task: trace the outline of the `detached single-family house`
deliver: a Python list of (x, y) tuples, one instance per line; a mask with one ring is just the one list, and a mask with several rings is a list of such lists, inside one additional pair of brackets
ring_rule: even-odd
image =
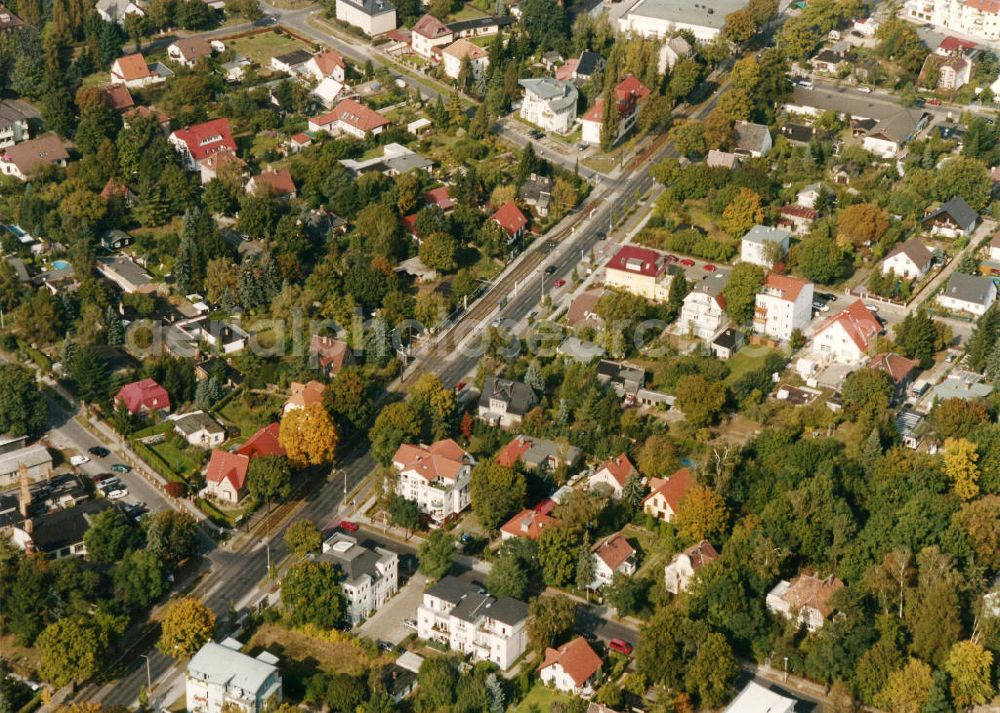
[(260, 429), (234, 452), (252, 459), (261, 456), (286, 456), (286, 451), (279, 441), (280, 431), (280, 423), (274, 422)]
[(539, 403), (532, 388), (524, 383), (489, 375), (485, 380), (478, 404), (478, 417), (490, 424), (508, 428), (519, 425), (524, 416)]
[(695, 481), (688, 468), (681, 468), (666, 479), (656, 478), (649, 478), (650, 492), (643, 501), (643, 511), (662, 521), (670, 522), (679, 510), (686, 495), (696, 485)]
[(718, 559), (719, 555), (712, 545), (706, 540), (701, 540), (700, 542), (687, 548), (681, 552), (674, 555), (670, 562), (665, 567), (665, 587), (671, 594), (678, 594), (686, 590), (698, 569)]
[(115, 284), (126, 294), (133, 294), (138, 293), (149, 294), (157, 291), (157, 287), (146, 270), (129, 257), (125, 255), (113, 255), (115, 256), (97, 258), (95, 266), (99, 274)]
[(188, 662), (185, 676), (186, 698), (186, 710), (201, 713), (220, 713), (224, 710), (238, 709), (247, 713), (258, 713), (278, 707), (282, 699), (282, 678), (278, 665), (278, 658), (265, 650), (255, 657), (241, 653), (242, 643), (234, 639), (228, 638), (219, 644), (209, 640)]
[(568, 133), (574, 127), (577, 114), (578, 91), (572, 83), (557, 80), (550, 77), (519, 79), (519, 84), (525, 91), (520, 110), (520, 117), (544, 130), (559, 133)]
[(833, 576), (822, 578), (807, 574), (801, 574), (790, 582), (785, 580), (780, 581), (766, 596), (766, 607), (773, 613), (806, 626), (811, 633), (819, 630), (833, 611), (831, 599), (844, 586), (842, 581)]
[(108, 251), (113, 252), (120, 250), (132, 244), (134, 241), (131, 235), (124, 231), (119, 229), (110, 229), (101, 234), (100, 241), (101, 247)]
[(308, 119), (308, 127), (310, 131), (324, 131), (333, 135), (344, 133), (359, 139), (364, 139), (371, 135), (378, 135), (390, 124), (389, 120), (379, 113), (353, 99), (343, 99), (331, 112)]
[(518, 199), (534, 210), (537, 215), (543, 218), (549, 215), (553, 182), (550, 177), (531, 173), (529, 177), (519, 186)]
[(342, 84), (346, 81), (346, 63), (340, 54), (331, 50), (326, 50), (312, 56), (303, 66), (303, 70), (309, 74), (318, 82), (328, 79), (332, 79)]
[(619, 289), (655, 302), (664, 302), (668, 299), (670, 284), (672, 277), (669, 272), (666, 256), (654, 250), (630, 244), (622, 247), (608, 262), (605, 268), (605, 286)]
[(846, 59), (844, 55), (831, 49), (823, 49), (813, 57), (810, 61), (815, 71), (831, 74), (837, 74), (842, 64)]
[(328, 380), (346, 366), (354, 363), (354, 355), (347, 342), (327, 336), (313, 335), (309, 347), (310, 363), (320, 370)]
[(191, 445), (204, 448), (211, 448), (222, 444), (226, 438), (226, 430), (208, 414), (203, 411), (197, 411), (171, 417), (175, 431), (179, 434)]
[(290, 395), (283, 408), (283, 413), (287, 413), (294, 410), (303, 409), (314, 404), (322, 404), (324, 394), (326, 390), (326, 385), (315, 380), (311, 380), (305, 383), (292, 381), (290, 385)]
[(693, 53), (693, 48), (683, 36), (676, 36), (669, 39), (661, 45), (658, 61), (658, 72), (662, 75), (667, 74), (668, 70), (672, 70), (678, 59), (689, 57)]
[(455, 80), (459, 78), (464, 61), (468, 60), (472, 79), (477, 80), (484, 74), (489, 66), (489, 55), (487, 50), (466, 39), (459, 39), (449, 45), (441, 51), (443, 61), (444, 73), (450, 78)]
[(452, 439), (445, 439), (429, 445), (417, 444), (402, 444), (393, 456), (393, 465), (397, 472), (396, 494), (406, 499), (416, 502), (421, 512), (429, 516), (435, 525), (440, 526), (469, 506), (471, 473), (476, 460)]
[(940, 306), (949, 310), (979, 316), (985, 313), (997, 298), (997, 288), (995, 283), (991, 278), (967, 275), (956, 271), (952, 273), (945, 288), (937, 297), (937, 301)]
[(717, 149), (710, 149), (705, 160), (707, 166), (711, 168), (722, 168), (731, 171), (740, 165), (740, 156), (734, 153), (722, 151)]
[(490, 219), (501, 227), (507, 236), (508, 243), (512, 243), (522, 236), (528, 224), (528, 219), (513, 201), (508, 201), (499, 207)]
[(211, 57), (213, 50), (208, 40), (200, 37), (190, 37), (177, 39), (167, 47), (167, 54), (168, 58), (186, 67), (192, 67), (202, 58)]
[(65, 166), (69, 156), (61, 140), (54, 134), (46, 134), (42, 136), (0, 149), (0, 173), (25, 181), (29, 180), (35, 172), (46, 166)]
[(219, 118), (173, 131), (167, 139), (181, 155), (182, 162), (188, 171), (200, 171), (207, 160), (218, 154), (227, 154), (235, 157), (237, 148), (228, 119)]
[(519, 538), (531, 540), (537, 540), (544, 529), (555, 526), (560, 521), (547, 513), (541, 512), (535, 509), (524, 509), (509, 519), (500, 529), (502, 541), (514, 538)]
[(311, 53), (303, 49), (296, 49), (289, 52), (270, 57), (270, 66), (273, 70), (291, 75), (298, 74), (312, 58)]
[(745, 336), (740, 330), (733, 328), (727, 328), (718, 334), (712, 341), (710, 346), (713, 356), (721, 360), (726, 360), (732, 357), (745, 343)]
[(586, 487), (591, 490), (600, 487), (608, 487), (615, 498), (620, 498), (628, 478), (633, 475), (639, 476), (638, 472), (625, 453), (623, 453), (605, 462), (588, 478)]
[[(634, 124), (639, 111), (640, 102), (649, 95), (650, 90), (633, 75), (629, 75), (613, 89), (614, 100), (617, 104), (618, 123), (612, 143), (616, 143), (627, 134)], [(604, 117), (606, 96), (596, 99), (592, 108), (580, 119), (581, 129), (581, 137), (584, 142), (600, 146), (604, 129)]]
[(796, 195), (796, 204), (803, 207), (810, 208), (815, 208), (816, 204), (819, 200), (824, 190), (823, 184), (817, 182), (808, 184), (798, 191)]
[(590, 696), (594, 691), (594, 685), (603, 662), (583, 637), (579, 636), (557, 648), (546, 648), (545, 657), (539, 668), (540, 679), (545, 684), (567, 694), (579, 696)]
[(979, 220), (979, 214), (960, 196), (955, 196), (937, 209), (927, 214), (922, 221), (924, 228), (929, 230), (932, 235), (953, 238), (961, 236), (968, 237), (974, 232)]
[(800, 278), (772, 273), (767, 276), (761, 291), (756, 295), (753, 322), (753, 332), (784, 341), (789, 341), (796, 330), (804, 330), (812, 319), (812, 310), (814, 287), (812, 283)]
[(877, 122), (875, 126), (868, 131), (863, 140), (863, 148), (868, 151), (884, 159), (895, 158), (907, 142), (911, 140), (918, 130), (921, 123), (908, 111), (903, 110)]
[(244, 494), (250, 461), (248, 456), (217, 449), (212, 451), (204, 476), (206, 483), (204, 493), (227, 503), (235, 504), (240, 502)]
[(741, 261), (755, 264), (770, 269), (786, 255), (790, 245), (791, 232), (781, 228), (760, 225), (756, 225), (747, 232), (741, 239)]
[(592, 557), (594, 569), (594, 576), (589, 586), (593, 591), (611, 584), (616, 574), (631, 577), (635, 572), (637, 567), (635, 550), (621, 533), (616, 533), (599, 542), (593, 549)]
[(815, 209), (799, 205), (787, 205), (778, 209), (778, 227), (791, 231), (795, 235), (803, 235), (809, 232), (818, 216), (818, 212)]
[(246, 192), (257, 195), (261, 194), (276, 198), (289, 199), (296, 197), (296, 188), (288, 167), (274, 170), (267, 170), (250, 178), (245, 187)]
[(892, 274), (908, 280), (914, 280), (926, 274), (932, 262), (934, 253), (917, 238), (911, 238), (903, 243), (896, 245), (883, 260), (882, 267), (882, 273), (886, 275)]
[(768, 126), (745, 121), (736, 121), (734, 127), (735, 138), (734, 145), (734, 153), (746, 155), (757, 158), (767, 155), (773, 144)]
[(520, 462), (525, 468), (535, 470), (552, 471), (563, 466), (570, 468), (574, 467), (580, 460), (582, 453), (580, 449), (566, 442), (560, 443), (545, 439), (519, 435), (502, 448), (496, 457), (498, 463), (506, 467), (513, 467)]
[(425, 14), (414, 24), (411, 30), (411, 47), (416, 54), (428, 60), (436, 59), (434, 48), (442, 48), (452, 43), (454, 39), (454, 35), (451, 29), (439, 19), (429, 14)]
[(116, 58), (110, 67), (110, 84), (120, 83), (131, 89), (142, 87), (165, 81), (159, 74), (148, 66), (143, 55), (138, 53)]
[(123, 26), (125, 17), (131, 14), (141, 17), (145, 16), (144, 2), (141, 0), (96, 0), (95, 9), (100, 17), (106, 22), (113, 22)]
[(134, 415), (141, 413), (166, 413), (170, 411), (171, 405), (170, 398), (166, 390), (151, 378), (147, 378), (121, 386), (113, 401), (116, 408), (123, 403), (129, 412)]
[(690, 335), (697, 339), (706, 340), (712, 339), (729, 321), (725, 310), (726, 302), (723, 292), (727, 281), (728, 274), (715, 273), (705, 277), (697, 283), (684, 299), (677, 323), (678, 334)]
[(812, 352), (822, 360), (845, 365), (861, 365), (867, 361), (869, 352), (875, 344), (877, 337), (882, 330), (882, 325), (875, 316), (865, 305), (862, 300), (857, 300), (839, 313), (828, 318), (814, 334)]
[(390, 32), (397, 27), (396, 7), (388, 0), (336, 0), (335, 9), (335, 15), (338, 20), (359, 28), (368, 36), (376, 36)]
[(907, 358), (895, 353), (884, 353), (875, 356), (867, 363), (866, 368), (883, 371), (888, 375), (893, 386), (892, 403), (897, 404), (904, 400), (909, 386), (918, 368), (918, 362)]

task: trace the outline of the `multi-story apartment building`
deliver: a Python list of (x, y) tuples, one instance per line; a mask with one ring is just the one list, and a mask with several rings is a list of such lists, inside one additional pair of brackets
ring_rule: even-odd
[(688, 335), (705, 340), (711, 339), (729, 322), (725, 311), (726, 303), (723, 293), (727, 280), (728, 274), (717, 273), (704, 277), (684, 298), (680, 315), (677, 321), (677, 327), (680, 334)]
[(995, 42), (1000, 40), (1000, 3), (996, 0), (907, 0), (904, 7), (904, 16), (914, 22), (927, 23), (986, 42)]
[(192, 713), (220, 713), (224, 710), (238, 710), (247, 713), (256, 713), (276, 707), (282, 701), (282, 679), (277, 665), (279, 659), (265, 650), (255, 658), (241, 653), (242, 643), (229, 637), (220, 644), (212, 642), (205, 644), (188, 663), (185, 679), (186, 693), (186, 710)]
[(398, 554), (378, 546), (371, 548), (359, 545), (357, 539), (342, 533), (336, 533), (323, 543), (321, 559), (339, 567), (345, 576), (340, 583), (345, 598), (351, 623), (355, 625), (375, 612), (398, 592)]
[(654, 301), (667, 301), (671, 277), (668, 272), (666, 256), (654, 250), (632, 245), (625, 245), (609, 261), (606, 266), (605, 286), (623, 290), (632, 294)]
[(811, 319), (814, 287), (812, 283), (802, 279), (783, 275), (769, 274), (760, 292), (756, 295), (753, 325), (754, 332), (785, 341), (790, 340), (795, 329), (804, 330)]
[(476, 585), (447, 575), (424, 593), (422, 603), (417, 612), (417, 631), (420, 638), (446, 645), (452, 650), (471, 655), (475, 659), (491, 661), (506, 671), (522, 654), (527, 646), (526, 624), (529, 606), (524, 602), (507, 597), (493, 597)]
[(393, 457), (393, 464), (398, 474), (395, 492), (400, 496), (416, 502), (422, 512), (430, 517), (433, 524), (440, 525), (450, 516), (456, 515), (469, 506), (471, 473), (475, 460), (452, 439), (445, 439), (429, 445), (402, 444)]

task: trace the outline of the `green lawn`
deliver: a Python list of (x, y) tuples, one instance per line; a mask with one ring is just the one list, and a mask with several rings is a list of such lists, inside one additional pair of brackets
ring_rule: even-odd
[(568, 703), (573, 698), (561, 692), (546, 687), (540, 683), (536, 684), (521, 703), (512, 709), (512, 713), (530, 713), (535, 710), (546, 712), (551, 710), (553, 704), (557, 702)]
[(287, 53), (297, 49), (305, 49), (311, 51), (312, 47), (294, 38), (274, 32), (269, 32), (256, 35), (236, 38), (226, 41), (227, 49), (231, 49), (238, 55), (243, 55), (265, 67), (270, 67), (270, 58), (275, 55)]
[(731, 358), (726, 363), (730, 370), (730, 373), (726, 380), (727, 385), (733, 383), (747, 372), (762, 366), (766, 357), (772, 353), (779, 353), (765, 346), (746, 345)]
[(487, 16), (488, 13), (482, 11), (470, 4), (466, 2), (458, 12), (452, 13), (449, 17), (449, 22), (468, 20), (481, 18)]
[(250, 436), (262, 427), (271, 423), (279, 418), (283, 401), (280, 397), (263, 394), (254, 394), (243, 392), (234, 396), (218, 411), (218, 415), (238, 428), (243, 436)]
[(163, 459), (170, 469), (180, 476), (186, 479), (195, 474), (201, 469), (203, 452), (195, 447), (189, 446), (182, 448), (175, 445), (170, 437), (162, 442), (148, 446), (151, 450)]

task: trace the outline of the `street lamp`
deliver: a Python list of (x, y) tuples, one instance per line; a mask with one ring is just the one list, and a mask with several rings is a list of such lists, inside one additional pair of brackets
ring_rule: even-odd
[(147, 680), (147, 692), (151, 692), (153, 688), (151, 677), (151, 673), (150, 660), (148, 655), (143, 654), (139, 654), (141, 658), (145, 659), (146, 666)]
[(784, 656), (784, 676), (783, 681), (787, 681), (788, 673), (788, 656)]

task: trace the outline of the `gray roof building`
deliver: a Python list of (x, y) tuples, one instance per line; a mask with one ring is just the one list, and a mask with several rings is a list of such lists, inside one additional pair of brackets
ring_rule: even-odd
[(745, 121), (737, 121), (734, 126), (734, 132), (736, 136), (735, 145), (737, 149), (753, 153), (766, 154), (771, 146), (771, 139), (769, 130), (767, 126)]
[(499, 401), (505, 405), (505, 412), (518, 416), (523, 416), (537, 404), (537, 397), (531, 388), (523, 383), (494, 376), (488, 376), (485, 380), (479, 402), (480, 408), (490, 409), (492, 401)]
[(474, 624), (482, 618), (489, 618), (514, 627), (528, 617), (528, 605), (524, 602), (508, 597), (493, 597), (477, 586), (449, 575), (444, 577), (428, 590), (427, 594), (441, 599), (454, 605), (451, 615), (464, 621)]
[(950, 218), (952, 222), (963, 230), (968, 230), (974, 226), (979, 218), (977, 211), (970, 206), (961, 196), (955, 196), (936, 210), (925, 216), (922, 222), (926, 223), (938, 221), (942, 218)]
[(992, 279), (964, 274), (956, 271), (950, 276), (943, 294), (949, 298), (972, 304), (981, 305), (989, 308), (996, 296), (996, 287)]
[(225, 429), (210, 416), (203, 411), (197, 411), (182, 415), (173, 420), (175, 428), (184, 436), (190, 436), (197, 433), (203, 429), (211, 433), (225, 433)]
[(761, 244), (787, 242), (791, 237), (791, 233), (781, 228), (760, 225), (756, 225), (747, 232), (742, 238), (742, 240)]
[(542, 78), (524, 79), (519, 80), (519, 85), (527, 91), (548, 102), (550, 109), (554, 112), (560, 112), (576, 104), (578, 99), (577, 89), (570, 83), (560, 81), (550, 77), (540, 77)]
[(211, 697), (220, 702), (234, 703), (249, 699), (252, 703), (250, 711), (259, 710), (264, 703), (273, 698), (280, 700), (282, 681), (280, 672), (276, 665), (277, 658), (265, 650), (255, 658), (238, 651), (240, 642), (228, 638), (223, 644), (208, 642), (192, 657), (187, 666), (187, 676), (188, 700), (191, 701), (192, 688), (210, 691), (215, 694)]
[(126, 293), (155, 291), (156, 288), (147, 272), (129, 257), (122, 255), (98, 258), (96, 267), (99, 273), (116, 284)]

